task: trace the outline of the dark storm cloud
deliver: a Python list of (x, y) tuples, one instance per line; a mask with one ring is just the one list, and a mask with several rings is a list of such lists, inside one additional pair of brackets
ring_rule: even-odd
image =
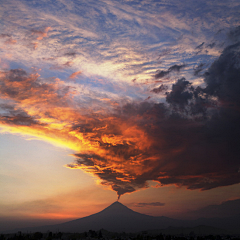
[(8, 116), (1, 116), (0, 114), (0, 119), (2, 123), (13, 124), (19, 126), (32, 126), (37, 124), (38, 126), (38, 122), (31, 117), (30, 116), (18, 115), (10, 117)]
[(233, 41), (239, 41), (240, 39), (240, 26), (237, 27), (229, 31), (231, 32), (228, 33), (228, 37)]
[(212, 48), (217, 44), (214, 42), (212, 43), (207, 45), (207, 47)]
[(219, 97), (220, 102), (223, 104), (228, 104), (228, 107), (233, 106), (239, 107), (240, 99), (239, 91), (240, 87), (240, 80), (239, 76), (240, 70), (240, 42), (231, 46), (227, 47), (217, 61), (214, 62), (208, 71), (206, 75), (205, 80), (207, 86), (205, 90), (206, 93), (214, 96)]
[[(166, 136), (165, 140), (168, 139), (170, 147), (174, 150), (174, 146), (179, 146), (179, 153), (176, 157), (170, 156), (169, 161), (165, 166), (170, 166), (168, 177), (164, 177), (159, 179), (162, 184), (167, 184), (171, 183), (179, 185), (184, 185), (191, 189), (195, 189), (199, 188), (203, 190), (209, 189), (220, 186), (230, 185), (239, 182), (239, 175), (238, 171), (239, 161), (239, 156), (238, 147), (240, 143), (237, 136), (240, 134), (240, 128), (238, 123), (240, 118), (240, 98), (239, 94), (240, 88), (240, 67), (239, 63), (240, 45), (239, 43), (225, 49), (220, 57), (211, 65), (205, 78), (206, 88), (202, 89), (199, 87), (194, 89), (189, 82), (184, 79), (179, 80), (173, 85), (172, 90), (166, 97), (167, 102), (174, 106), (178, 105), (181, 109), (185, 108), (190, 116), (197, 115), (204, 116), (204, 118), (199, 118), (195, 121), (181, 117), (178, 112), (173, 111), (167, 122), (169, 123), (164, 123), (165, 129), (158, 125), (158, 129), (161, 133), (165, 132)], [(171, 128), (166, 128), (170, 124)]]
[[(194, 88), (191, 83), (184, 78), (179, 79), (172, 87), (171, 91), (167, 93), (166, 100), (169, 105), (144, 102), (140, 103), (130, 103), (117, 110), (115, 116), (119, 121), (119, 127), (124, 123), (133, 124), (145, 134), (137, 140), (127, 141), (116, 144), (106, 143), (99, 139), (99, 145), (107, 152), (106, 156), (94, 156), (90, 159), (98, 170), (94, 173), (103, 180), (103, 184), (110, 185), (120, 196), (125, 193), (135, 191), (141, 188), (146, 188), (148, 180), (153, 180), (162, 185), (174, 184), (178, 186), (184, 186), (189, 189), (195, 189), (206, 190), (222, 186), (232, 185), (240, 182), (239, 165), (240, 127), (239, 123), (240, 119), (240, 66), (239, 62), (240, 44), (235, 44), (225, 49), (222, 54), (211, 66), (205, 76), (206, 88), (198, 87)], [(101, 134), (111, 132), (119, 136), (124, 133), (113, 130), (113, 126), (104, 130)], [(111, 158), (121, 159), (119, 164)], [(146, 136), (146, 143), (141, 145)], [(89, 155), (83, 157), (89, 160)]]
[(151, 207), (155, 207), (164, 206), (165, 204), (166, 203), (156, 202), (152, 202), (148, 203), (135, 203), (134, 206), (137, 207), (146, 207), (150, 206)]
[(185, 78), (182, 78), (178, 80), (177, 83), (172, 85), (172, 91), (168, 93), (167, 94), (166, 101), (175, 107), (175, 106), (179, 106), (180, 108), (184, 108), (187, 103), (188, 105), (188, 100), (192, 99), (193, 94), (189, 91), (190, 82), (186, 81)]
[(156, 73), (154, 77), (156, 78), (154, 79), (159, 79), (164, 77), (168, 75), (169, 73), (174, 72), (178, 72), (183, 68), (187, 66), (184, 64), (182, 65), (174, 65), (168, 68), (170, 69), (166, 70), (168, 71), (160, 70)]
[(196, 49), (202, 49), (203, 45), (206, 43), (204, 42), (201, 43), (201, 44), (196, 47)]
[(161, 70), (163, 71), (158, 71), (155, 75), (155, 79), (156, 79), (162, 78), (166, 76), (171, 72), (169, 71), (165, 71)]
[(93, 159), (96, 160), (103, 161), (104, 163), (104, 158), (103, 158), (96, 154), (88, 155), (90, 154), (74, 154), (74, 156), (78, 158), (77, 163), (81, 165), (90, 166), (94, 166), (94, 162)]
[(204, 63), (200, 63), (197, 67), (194, 68), (194, 76), (198, 76), (200, 72), (202, 72), (204, 68), (205, 64)]
[(158, 56), (159, 56), (158, 59), (159, 59), (171, 53), (171, 49), (166, 49), (162, 51)]
[(4, 123), (12, 125), (21, 126), (29, 126), (40, 125), (44, 125), (42, 124), (41, 124), (35, 119), (31, 116), (26, 113), (23, 109), (19, 109), (11, 105), (5, 104), (0, 104), (0, 109), (1, 111), (0, 115), (0, 119), (1, 123)]
[(160, 86), (151, 90), (151, 92), (156, 93), (157, 94), (167, 90), (168, 88), (168, 87), (162, 84)]
[(195, 48), (197, 50), (196, 54), (197, 56), (200, 52), (201, 54), (204, 49), (205, 49), (205, 53), (209, 52), (206, 50), (206, 46), (205, 42), (203, 42)]
[(174, 65), (169, 68), (168, 71), (174, 71), (178, 72), (183, 68), (187, 66), (184, 64), (182, 65)]

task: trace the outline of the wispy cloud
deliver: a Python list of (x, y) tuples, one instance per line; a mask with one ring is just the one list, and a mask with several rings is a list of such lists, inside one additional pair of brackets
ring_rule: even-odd
[(147, 203), (134, 203), (134, 206), (137, 207), (161, 207), (165, 205), (165, 203), (157, 202), (151, 202)]
[[(63, 1), (53, 7), (51, 1), (47, 6), (40, 4), (39, 8), (34, 8), (34, 5), (25, 1), (16, 1), (19, 11), (15, 12), (12, 6), (14, 2), (11, 1), (4, 4), (5, 9), (14, 16), (16, 21), (8, 21), (5, 28), (6, 34), (10, 34), (14, 36), (18, 44), (13, 50), (14, 56), (26, 62), (25, 63), (61, 65), (69, 61), (69, 55), (66, 55), (66, 51), (76, 53), (72, 68), (78, 71), (77, 66), (80, 66), (84, 73), (90, 75), (94, 74), (112, 78), (118, 81), (131, 81), (133, 76), (140, 82), (150, 78), (159, 68), (158, 57), (164, 50), (167, 54), (160, 60), (164, 60), (164, 66), (171, 67), (169, 66), (178, 65), (182, 62), (182, 54), (185, 54), (184, 59), (192, 64), (191, 56), (196, 52), (195, 49), (199, 44), (199, 35), (203, 38), (202, 42), (210, 43), (212, 37), (206, 35), (204, 29), (207, 28), (207, 23), (202, 27), (203, 21), (210, 21), (215, 22), (216, 15), (212, 14), (211, 18), (202, 16), (200, 22), (197, 20), (195, 8), (189, 9), (188, 13), (180, 17), (181, 11), (185, 7), (186, 3), (143, 3), (136, 7), (131, 6), (128, 2), (120, 4), (119, 2), (111, 1), (98, 1), (98, 11), (94, 7), (97, 3), (88, 2), (76, 3), (72, 1), (66, 2)], [(194, 28), (195, 33), (191, 33), (191, 28), (192, 24), (189, 24), (193, 15), (196, 17)], [(203, 53), (207, 56), (215, 56), (220, 53), (215, 53), (209, 47), (208, 52)], [(208, 27), (213, 33), (219, 30), (216, 25)], [(177, 4), (179, 10), (175, 12), (173, 8), (166, 8)], [(208, 8), (214, 13), (214, 5), (209, 4)], [(228, 6), (229, 10), (234, 14), (234, 9)], [(49, 58), (54, 58), (54, 62), (48, 62)], [(98, 21), (101, 14), (103, 21)], [(18, 31), (14, 30), (17, 24)], [(39, 62), (39, 59), (43, 60), (44, 57), (45, 61)], [(91, 14), (91, 21), (88, 21), (89, 17)], [(219, 22), (219, 11), (217, 18)], [(78, 13), (74, 14), (73, 9)], [(49, 10), (53, 8), (57, 11)], [(214, 47), (215, 51), (218, 44)], [(22, 53), (24, 49), (25, 54)]]
[(73, 73), (69, 76), (70, 79), (74, 79), (75, 78), (82, 73), (82, 71), (78, 71)]

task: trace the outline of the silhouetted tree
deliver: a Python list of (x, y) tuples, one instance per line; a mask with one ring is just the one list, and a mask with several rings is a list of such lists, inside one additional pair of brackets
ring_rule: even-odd
[(42, 239), (43, 238), (43, 234), (40, 232), (36, 232), (33, 234), (33, 238), (37, 240)]
[(102, 234), (101, 229), (98, 234), (98, 239), (102, 238), (103, 237)]
[(89, 230), (90, 237), (93, 238), (95, 238), (99, 235), (95, 232), (97, 231), (91, 230)]
[(48, 235), (47, 240), (52, 240), (53, 235), (52, 232), (49, 232)]
[(59, 231), (56, 235), (57, 238), (60, 239), (61, 239), (63, 234), (60, 232)]
[(156, 239), (159, 240), (164, 240), (164, 238), (162, 234), (160, 234), (156, 236)]
[(166, 238), (166, 240), (171, 240), (172, 239), (171, 235), (167, 235)]

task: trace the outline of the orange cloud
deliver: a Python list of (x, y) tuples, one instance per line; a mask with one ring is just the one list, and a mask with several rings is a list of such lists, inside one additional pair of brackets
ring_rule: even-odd
[(73, 73), (69, 76), (70, 79), (74, 79), (75, 78), (82, 73), (82, 71), (78, 71)]
[(7, 40), (3, 43), (8, 44), (16, 44), (17, 42), (18, 41), (11, 38)]
[(34, 50), (36, 50), (38, 46), (38, 42), (34, 42), (30, 44), (32, 45)]
[[(5, 100), (11, 100), (13, 104), (6, 104), (1, 106), (7, 114), (1, 117), (0, 120), (2, 131), (33, 136), (52, 143), (58, 146), (67, 147), (81, 154), (80, 155), (76, 153), (76, 157), (83, 156), (84, 153), (87, 159), (83, 161), (93, 162), (93, 164), (71, 164), (67, 166), (70, 168), (80, 168), (98, 176), (103, 175), (111, 169), (116, 176), (115, 180), (123, 183), (130, 182), (134, 179), (136, 174), (141, 174), (143, 168), (138, 164), (142, 161), (141, 152), (150, 146), (150, 141), (141, 129), (135, 123), (134, 119), (126, 121), (118, 117), (99, 114), (88, 114), (80, 109), (78, 110), (71, 106), (72, 96), (74, 93), (71, 88), (66, 86), (58, 79), (47, 82), (41, 81), (39, 74), (28, 74), (20, 68), (6, 72), (1, 72), (1, 86), (0, 90), (1, 94)], [(100, 177), (103, 180), (101, 184), (112, 186), (112, 181), (109, 182)], [(125, 160), (129, 154), (131, 161)]]
[(100, 100), (108, 103), (109, 103), (113, 106), (117, 106), (120, 104), (118, 102), (114, 101), (109, 98), (103, 98)]
[(39, 30), (32, 29), (31, 31), (33, 35), (39, 36), (37, 38), (37, 40), (41, 40), (45, 37), (47, 37), (47, 35), (48, 31), (52, 28), (50, 27), (46, 27), (43, 31)]

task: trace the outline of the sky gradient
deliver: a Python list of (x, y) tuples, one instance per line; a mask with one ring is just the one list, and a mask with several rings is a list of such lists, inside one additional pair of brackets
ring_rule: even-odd
[(0, 222), (5, 230), (4, 222), (18, 223), (21, 219), (23, 225), (62, 221), (89, 215), (101, 210), (117, 199), (136, 211), (152, 215), (175, 217), (188, 216), (194, 218), (201, 216), (199, 210), (211, 205), (221, 205), (240, 199), (239, 121), (240, 117), (240, 23), (239, 19), (240, 5), (238, 0), (219, 1), (178, 1), (168, 0), (160, 1), (108, 0), (90, 1), (64, 0), (54, 1), (0, 0), (0, 160)]

